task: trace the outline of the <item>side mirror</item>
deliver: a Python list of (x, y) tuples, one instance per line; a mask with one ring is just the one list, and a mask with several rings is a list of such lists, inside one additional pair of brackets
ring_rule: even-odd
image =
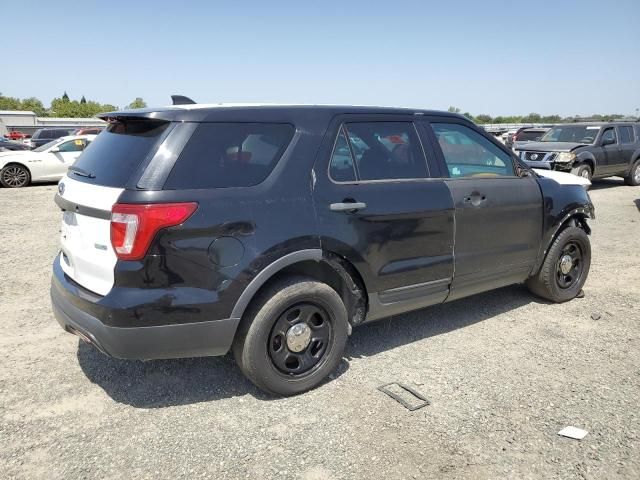
[(610, 145), (615, 143), (615, 139), (610, 137), (606, 138), (603, 138), (602, 142), (602, 146), (605, 146)]
[(58, 147), (55, 147), (50, 150), (50, 153), (59, 153), (60, 151)]

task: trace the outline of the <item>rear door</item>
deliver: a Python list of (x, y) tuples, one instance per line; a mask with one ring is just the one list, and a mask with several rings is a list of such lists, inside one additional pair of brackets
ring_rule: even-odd
[(345, 115), (335, 119), (327, 134), (314, 168), (314, 200), (323, 248), (351, 261), (362, 276), (369, 293), (369, 320), (444, 301), (448, 293), (453, 271), (453, 205), (450, 193), (442, 179), (431, 177), (423, 148), (411, 116), (367, 116)]
[(449, 299), (462, 297), (524, 280), (535, 263), (542, 235), (542, 194), (534, 177), (517, 177), (513, 159), (509, 153), (485, 136), (474, 126), (463, 121), (446, 117), (432, 117), (425, 125), (425, 132), (436, 146), (437, 154), (441, 162), (441, 168), (455, 205), (455, 273)]

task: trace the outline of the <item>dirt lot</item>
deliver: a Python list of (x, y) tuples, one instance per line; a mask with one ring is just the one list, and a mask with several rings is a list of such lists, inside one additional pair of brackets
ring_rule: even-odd
[[(592, 223), (593, 263), (584, 298), (561, 305), (546, 304), (530, 295), (523, 286), (515, 286), (361, 327), (351, 337), (347, 355), (334, 379), (315, 391), (290, 399), (269, 399), (244, 380), (229, 357), (146, 362), (126, 362), (108, 358), (63, 332), (54, 320), (49, 304), (50, 265), (57, 251), (59, 215), (52, 200), (56, 187), (51, 185), (15, 190), (0, 189), (0, 295), (2, 335), (0, 341), (0, 471), (3, 478), (296, 478), (311, 479), (368, 478), (640, 478), (640, 248), (640, 188), (626, 187), (617, 179), (597, 183), (592, 191), (598, 219)], [(375, 389), (389, 381), (403, 381), (425, 394), (433, 404), (412, 413)], [(560, 437), (556, 433), (567, 424), (583, 428), (590, 432), (582, 442)]]

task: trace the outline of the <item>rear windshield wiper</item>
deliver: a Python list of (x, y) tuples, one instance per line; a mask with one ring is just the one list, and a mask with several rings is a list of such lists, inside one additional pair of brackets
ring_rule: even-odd
[(76, 167), (72, 167), (70, 170), (76, 175), (92, 179), (97, 177), (95, 175), (82, 169)]

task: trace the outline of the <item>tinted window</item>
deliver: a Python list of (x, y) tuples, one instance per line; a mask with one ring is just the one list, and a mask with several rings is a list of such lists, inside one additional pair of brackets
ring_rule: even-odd
[[(169, 122), (131, 119), (125, 122), (112, 123), (95, 139), (74, 164), (71, 168), (69, 175), (78, 180), (105, 186), (122, 187), (126, 185), (130, 177), (143, 160), (154, 153), (158, 145), (169, 125)], [(92, 174), (96, 178), (89, 178), (72, 173), (76, 170), (85, 174)]]
[(341, 128), (335, 144), (330, 164), (330, 175), (333, 180), (340, 182), (355, 181), (356, 177), (353, 160), (343, 128)]
[(42, 130), (38, 130), (32, 135), (32, 139), (38, 139), (42, 133)]
[(603, 133), (602, 137), (602, 141), (609, 140), (613, 140), (613, 143), (617, 143), (616, 134), (614, 128), (607, 128)]
[(451, 177), (477, 177), (514, 176), (513, 162), (509, 155), (480, 134), (468, 127), (459, 124), (435, 123), (432, 127), (436, 136), (441, 149)]
[(355, 158), (355, 167), (358, 180), (408, 179), (419, 178), (424, 178), (428, 176), (425, 158), (413, 124), (409, 122), (365, 122), (361, 123), (348, 123), (344, 127), (351, 149)]
[(531, 141), (539, 139), (543, 134), (545, 132), (535, 131), (529, 131), (525, 130), (517, 134), (516, 140), (519, 141)]
[(263, 181), (273, 169), (290, 142), (295, 130), (293, 126), (288, 124), (212, 123), (204, 123), (199, 125), (178, 158), (165, 184), (165, 189), (198, 189), (253, 186)]
[(86, 146), (86, 140), (82, 139), (77, 139), (65, 142), (64, 142), (58, 146), (59, 152), (78, 152), (83, 150)]
[(634, 141), (633, 134), (633, 130), (631, 126), (621, 126), (619, 127), (618, 127), (620, 138), (620, 143), (631, 143)]

